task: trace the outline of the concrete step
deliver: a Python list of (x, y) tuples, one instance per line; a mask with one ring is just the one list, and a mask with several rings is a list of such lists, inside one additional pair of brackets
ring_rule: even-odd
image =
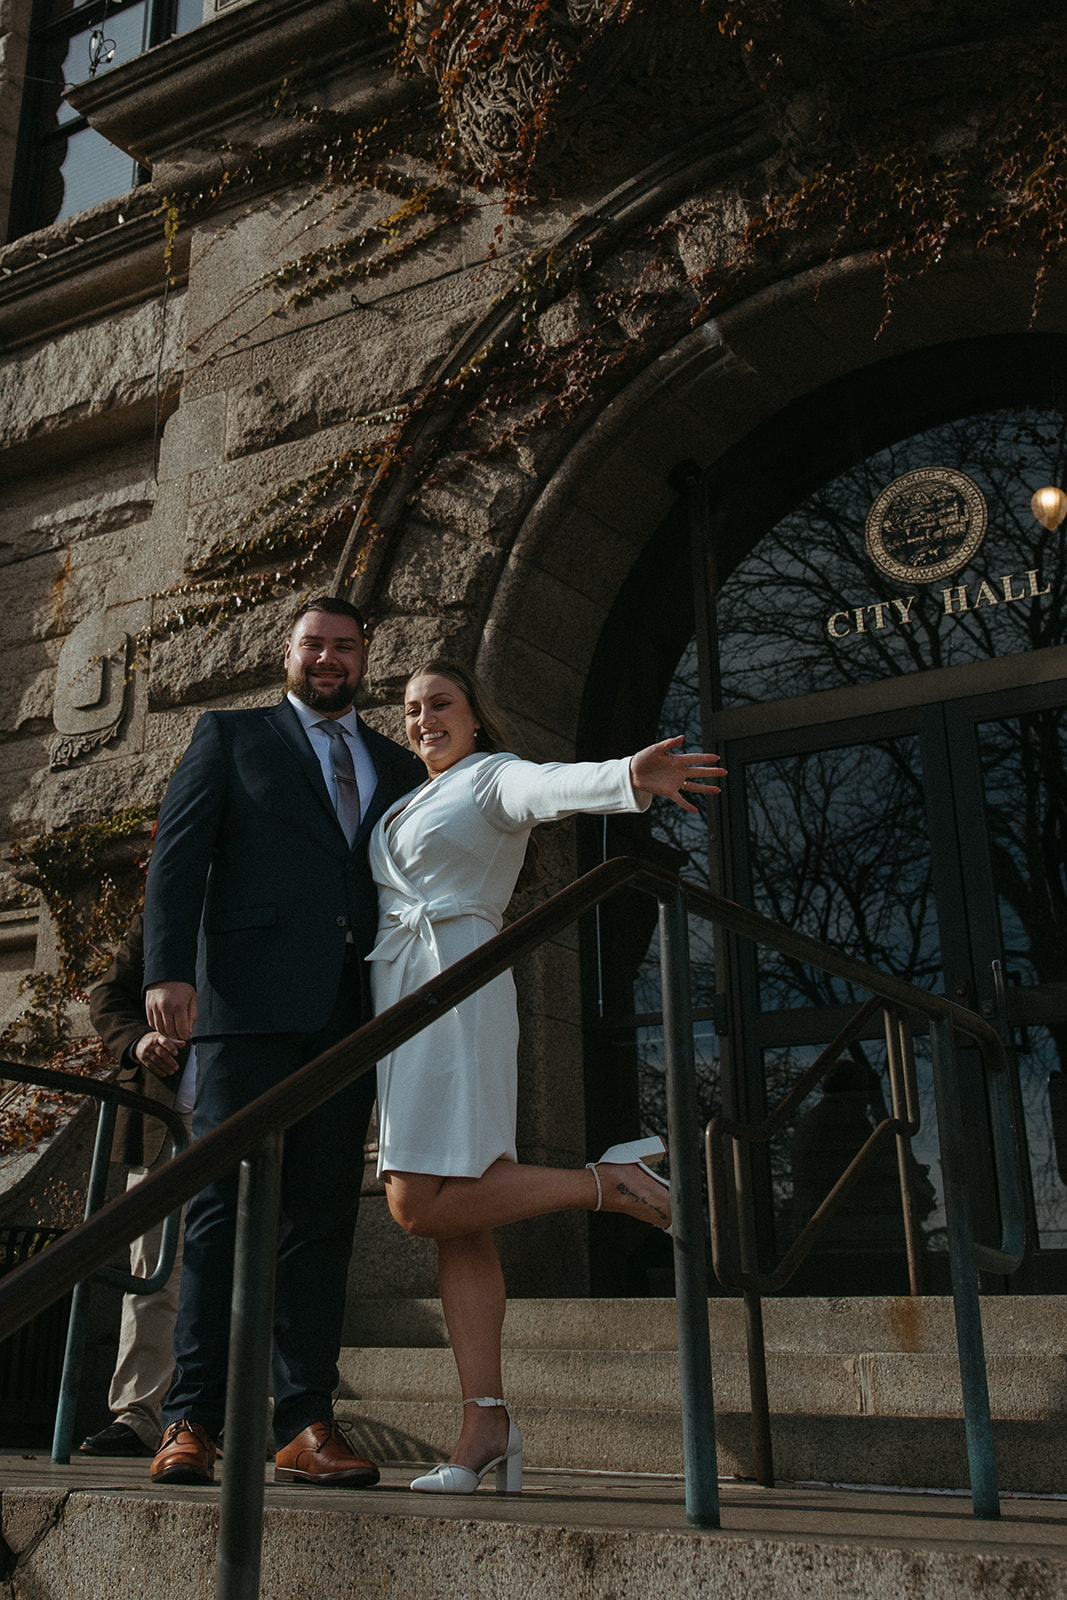
[[(960, 1489), (969, 1481), (951, 1300), (768, 1301), (764, 1307), (776, 1474), (786, 1480)], [(674, 1301), (513, 1301), (505, 1325), (505, 1382), (524, 1434), (527, 1463), (533, 1467), (622, 1472), (680, 1472), (682, 1453)], [(454, 1440), (460, 1395), (437, 1301), (369, 1301), (360, 1310), (358, 1323), (365, 1345), (342, 1351), (338, 1413), (352, 1420), (369, 1454), (394, 1462), (445, 1459)], [(982, 1308), (998, 1464), (1004, 1488), (1021, 1493), (1062, 1493), (1067, 1486), (1067, 1301), (1060, 1297), (1023, 1298), (987, 1297)], [(720, 1474), (741, 1478), (754, 1476), (742, 1307), (735, 1299), (709, 1305)]]
[[(1067, 1504), (1061, 1501), (1005, 1501), (1000, 1521), (975, 1521), (968, 1499), (817, 1489), (763, 1491), (750, 1485), (723, 1485), (720, 1530), (687, 1527), (682, 1483), (675, 1479), (529, 1473), (521, 1497), (495, 1496), (485, 1486), (475, 1496), (433, 1497), (407, 1493), (408, 1472), (386, 1469), (380, 1488), (353, 1494), (272, 1484), (268, 1467), (260, 1600), (352, 1600), (353, 1595), (384, 1600), (662, 1600), (664, 1596), (767, 1600), (1055, 1600), (1067, 1593)], [(3, 1594), (18, 1600), (203, 1600), (214, 1592), (219, 1488), (151, 1487), (147, 1462), (82, 1461), (60, 1469), (47, 1461), (0, 1453), (0, 1513), (4, 1546)]]
[[(828, 1417), (776, 1413), (771, 1417), (775, 1477), (779, 1483), (860, 1485), (967, 1491), (970, 1477), (962, 1419)], [(533, 1470), (679, 1475), (684, 1470), (680, 1412), (666, 1409), (577, 1409), (522, 1402), (516, 1409), (524, 1440), (524, 1463)], [(369, 1412), (360, 1403), (342, 1398), (335, 1402), (335, 1415), (351, 1423), (360, 1452), (389, 1465), (447, 1460), (459, 1428), (459, 1404), (432, 1401), (376, 1402)], [(1000, 1487), (1004, 1493), (1061, 1495), (1067, 1491), (1067, 1427), (1062, 1423), (996, 1421), (994, 1425), (994, 1448)], [(749, 1415), (716, 1413), (717, 1470), (721, 1478), (750, 1481), (756, 1478)]]
[[(866, 1415), (937, 1418), (959, 1416), (961, 1407), (959, 1372), (954, 1353), (920, 1354), (869, 1352), (853, 1355), (780, 1352), (768, 1353), (768, 1388), (773, 1410), (799, 1414)], [(674, 1351), (536, 1350), (510, 1348), (506, 1355), (506, 1387), (513, 1406), (546, 1401), (576, 1410), (633, 1407), (677, 1410), (681, 1403), (677, 1356)], [(380, 1401), (460, 1400), (454, 1364), (448, 1349), (391, 1349), (343, 1351), (340, 1366), (343, 1395), (362, 1402), (371, 1413)], [(1017, 1356), (991, 1353), (986, 1359), (993, 1415), (1012, 1420), (1067, 1420), (1067, 1358), (1022, 1351)], [(742, 1354), (715, 1352), (712, 1359), (716, 1407), (723, 1412), (747, 1412), (749, 1405), (748, 1363)]]

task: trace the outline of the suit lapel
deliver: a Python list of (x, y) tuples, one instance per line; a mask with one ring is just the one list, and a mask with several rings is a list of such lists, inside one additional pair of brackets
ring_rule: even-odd
[(338, 831), (343, 833), (322, 774), (321, 766), (301, 723), (287, 698), (268, 712), (267, 719), (268, 724), (284, 743), (308, 781), (316, 798), (322, 806)]

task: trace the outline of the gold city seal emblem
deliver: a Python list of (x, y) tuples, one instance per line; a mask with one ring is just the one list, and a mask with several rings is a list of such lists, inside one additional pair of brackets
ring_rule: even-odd
[(900, 476), (883, 488), (871, 506), (865, 525), (865, 542), (868, 555), (881, 572), (892, 579), (909, 583), (928, 583), (950, 576), (968, 564), (981, 546), (988, 525), (985, 498), (975, 482), (958, 470), (940, 466), (915, 469)]

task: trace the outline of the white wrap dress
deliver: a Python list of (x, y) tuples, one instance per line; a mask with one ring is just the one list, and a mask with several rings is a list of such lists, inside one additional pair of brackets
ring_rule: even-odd
[[(375, 1012), (385, 1010), (499, 931), (534, 824), (580, 813), (637, 812), (648, 808), (650, 796), (633, 792), (627, 758), (595, 763), (537, 765), (508, 754), (476, 754), (463, 759), (392, 808), (371, 835), (369, 858), (379, 897), (378, 937), (369, 959)], [(513, 978), (507, 971), (378, 1063), (379, 1173), (392, 1170), (477, 1178), (500, 1157), (515, 1159), (518, 1025)]]

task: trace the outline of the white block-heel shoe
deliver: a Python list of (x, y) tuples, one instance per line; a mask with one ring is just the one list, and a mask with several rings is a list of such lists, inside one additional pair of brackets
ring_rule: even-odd
[(463, 1401), (464, 1405), (475, 1404), (481, 1407), (503, 1407), (507, 1413), (509, 1426), (507, 1444), (504, 1452), (477, 1471), (455, 1463), (439, 1464), (430, 1472), (414, 1480), (409, 1486), (413, 1491), (446, 1494), (470, 1494), (477, 1490), (482, 1480), (490, 1471), (496, 1469), (496, 1493), (517, 1494), (521, 1492), (522, 1461), (522, 1438), (505, 1401), (494, 1397), (475, 1397)]
[[(587, 1163), (588, 1169), (592, 1171), (597, 1184), (597, 1203), (595, 1210), (599, 1212), (602, 1208), (603, 1192), (598, 1167), (603, 1164), (635, 1165), (666, 1192), (669, 1198), (670, 1184), (647, 1166), (645, 1162), (663, 1159), (667, 1152), (665, 1143), (658, 1135), (647, 1138), (613, 1145), (595, 1162)], [(663, 1230), (670, 1236), (673, 1230), (669, 1222)]]

